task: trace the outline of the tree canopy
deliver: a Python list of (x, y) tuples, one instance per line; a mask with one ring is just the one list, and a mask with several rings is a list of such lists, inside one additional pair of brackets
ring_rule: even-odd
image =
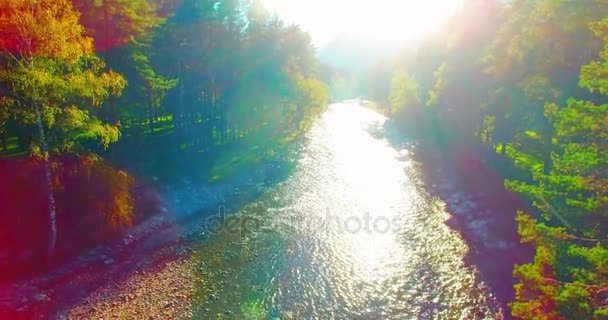
[[(401, 107), (395, 117), (402, 126), (426, 141), (436, 143), (447, 152), (456, 149), (484, 146), (499, 156), (494, 167), (506, 177), (506, 186), (529, 200), (535, 211), (516, 213), (522, 241), (535, 245), (536, 255), (533, 262), (514, 267), (514, 275), (519, 281), (515, 287), (516, 299), (511, 305), (513, 316), (524, 319), (603, 319), (608, 317), (608, 228), (607, 162), (608, 88), (608, 4), (604, 1), (585, 1), (549, 0), (481, 1), (467, 0), (440, 38), (428, 41), (418, 48), (404, 52), (393, 69), (383, 67), (384, 73), (392, 71), (392, 77), (373, 75), (374, 79), (385, 79), (374, 83), (375, 100), (389, 102), (385, 108), (393, 114), (397, 105)], [(406, 100), (420, 100), (419, 104), (406, 103)], [(420, 103), (425, 117), (420, 122)]]
[[(0, 120), (1, 158), (23, 160), (23, 175), (10, 180), (38, 186), (34, 173), (44, 172), (46, 190), (38, 187), (35, 191), (41, 202), (36, 211), (5, 220), (20, 224), (23, 219), (43, 216), (51, 204), (49, 241), (53, 247), (71, 239), (64, 235), (64, 222), (85, 223), (89, 236), (98, 239), (130, 226), (138, 198), (132, 194), (135, 183), (131, 175), (112, 166), (139, 172), (156, 168), (156, 175), (176, 176), (166, 168), (182, 169), (194, 178), (211, 179), (216, 166), (225, 166), (232, 170), (243, 163), (232, 163), (234, 149), (238, 151), (241, 162), (263, 160), (303, 133), (324, 109), (328, 98), (327, 88), (319, 78), (315, 50), (307, 33), (272, 16), (257, 1), (237, 0), (1, 0), (0, 5)], [(20, 197), (11, 197), (4, 206), (22, 208), (13, 202)], [(88, 200), (85, 211), (77, 198)], [(77, 194), (73, 200), (68, 193)]]

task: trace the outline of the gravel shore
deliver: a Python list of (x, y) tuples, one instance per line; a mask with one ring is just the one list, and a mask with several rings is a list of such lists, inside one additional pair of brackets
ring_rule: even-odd
[(196, 287), (202, 280), (195, 276), (192, 259), (188, 258), (159, 264), (156, 268), (142, 272), (135, 272), (119, 284), (115, 283), (109, 283), (93, 292), (60, 318), (67, 319), (189, 319), (193, 317), (193, 311), (192, 302)]

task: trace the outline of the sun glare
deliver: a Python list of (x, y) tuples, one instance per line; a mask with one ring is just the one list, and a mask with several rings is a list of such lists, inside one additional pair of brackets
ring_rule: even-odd
[(331, 0), (264, 0), (265, 5), (272, 11), (288, 22), (298, 24), (311, 34), (315, 43), (322, 44), (339, 35), (346, 35), (359, 38), (366, 43), (384, 45), (417, 41), (437, 30), (460, 5), (462, 0), (375, 0), (371, 1)]

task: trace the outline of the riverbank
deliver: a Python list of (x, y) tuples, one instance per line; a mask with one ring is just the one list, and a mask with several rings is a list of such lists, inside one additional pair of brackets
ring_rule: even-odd
[(505, 310), (509, 310), (508, 303), (515, 300), (513, 269), (514, 265), (527, 263), (533, 260), (534, 250), (532, 246), (520, 243), (515, 217), (517, 211), (529, 209), (527, 203), (519, 196), (507, 190), (504, 185), (504, 177), (494, 170), (490, 163), (493, 159), (488, 159), (472, 148), (463, 148), (459, 150), (447, 152), (429, 148), (421, 148), (417, 156), (423, 169), (425, 183), (430, 194), (442, 199), (449, 214), (446, 218), (446, 224), (460, 233), (471, 249), (466, 258), (466, 263), (476, 267), (479, 272), (479, 278), (489, 286)]
[[(134, 318), (149, 319), (151, 315), (157, 315), (156, 319), (165, 319), (168, 312), (174, 317), (187, 314), (190, 309), (187, 302), (197, 280), (188, 271), (191, 266), (189, 260), (193, 243), (208, 236), (208, 226), (204, 225), (203, 218), (216, 214), (219, 207), (233, 210), (248, 202), (287, 174), (289, 166), (279, 161), (266, 161), (246, 170), (241, 168), (245, 173), (221, 183), (205, 184), (184, 179), (162, 186), (162, 181), (152, 178), (158, 186), (160, 199), (159, 210), (111, 243), (98, 246), (72, 258), (43, 274), (0, 285), (0, 319), (16, 319), (93, 318), (97, 315), (119, 319), (128, 314), (135, 314)], [(171, 291), (174, 286), (180, 290)]]
[(92, 292), (76, 305), (58, 317), (64, 319), (190, 319), (194, 317), (192, 302), (197, 287), (203, 280), (196, 276), (194, 271), (195, 265), (187, 254), (189, 250), (185, 249), (183, 254), (170, 261), (160, 261), (148, 270), (134, 272), (119, 283), (113, 283), (102, 287)]
[[(71, 319), (96, 318), (191, 318), (195, 311), (231, 316), (244, 312), (241, 304), (246, 303), (252, 314), (279, 314), (283, 312), (311, 312), (299, 307), (300, 303), (320, 303), (319, 307), (338, 312), (362, 312), (369, 315), (382, 314), (379, 308), (429, 317), (434, 314), (466, 315), (472, 319), (481, 319), (489, 315), (508, 318), (506, 305), (512, 295), (512, 265), (524, 259), (512, 217), (517, 199), (505, 190), (500, 177), (481, 161), (464, 152), (447, 154), (444, 150), (425, 147), (415, 143), (393, 144), (395, 150), (381, 141), (384, 127), (374, 127), (365, 132), (357, 126), (345, 127), (330, 114), (322, 126), (316, 128), (300, 162), (300, 168), (288, 183), (269, 190), (282, 177), (289, 177), (289, 165), (275, 162), (253, 169), (237, 183), (211, 186), (193, 181), (184, 181), (161, 190), (165, 200), (161, 212), (134, 229), (115, 246), (96, 249), (43, 277), (0, 289), (14, 298), (13, 308), (4, 313), (0, 310), (0, 318), (23, 319), (67, 318)], [(368, 235), (352, 238), (325, 228), (317, 230), (320, 234), (310, 234), (300, 220), (332, 207), (335, 214), (355, 215), (358, 207), (346, 210), (338, 205), (359, 201), (359, 196), (370, 196), (369, 200), (394, 201), (404, 209), (391, 213), (408, 215), (411, 219), (404, 229), (403, 242), (388, 242), (397, 253), (409, 252), (414, 259), (399, 260), (392, 279), (398, 284), (390, 300), (379, 300), (368, 308), (362, 309), (367, 298), (357, 289), (345, 296), (335, 292), (334, 299), (351, 299), (353, 311), (341, 309), (312, 298), (318, 291), (291, 291), (317, 287), (317, 270), (352, 269), (346, 278), (323, 278), (333, 285), (335, 281), (347, 281), (352, 288), (375, 288), (385, 293), (384, 283), (369, 278), (385, 268), (369, 272), (357, 273), (371, 258), (382, 267), (385, 259), (370, 254), (366, 245), (353, 252), (350, 242)], [(265, 195), (243, 214), (286, 220), (288, 226), (303, 228), (301, 234), (277, 225), (272, 234), (253, 234), (240, 240), (218, 234), (208, 239), (209, 230), (203, 221), (221, 206), (232, 212), (258, 198)], [(355, 181), (366, 188), (340, 191), (340, 187), (364, 168), (386, 169), (383, 165), (396, 171), (378, 172), (382, 180), (365, 174)], [(352, 139), (353, 131), (369, 147), (362, 152), (374, 152), (375, 156), (363, 159), (360, 147), (335, 150), (348, 145), (330, 139)], [(386, 185), (396, 198), (384, 199), (382, 193), (370, 195), (366, 187), (370, 185)], [(329, 251), (316, 262), (310, 261), (310, 247)], [(270, 305), (254, 303), (278, 292), (285, 294)], [(401, 197), (409, 192), (417, 196), (419, 207), (409, 207), (413, 202)], [(349, 253), (341, 260), (329, 252), (338, 247)], [(378, 118), (364, 112), (358, 115), (371, 122)], [(274, 286), (268, 286), (269, 279), (283, 279)], [(351, 112), (345, 106), (333, 112)], [(337, 238), (314, 238), (319, 235), (332, 235)], [(402, 189), (401, 183), (409, 184), (408, 189)], [(413, 273), (404, 273), (409, 265)], [(289, 274), (303, 275), (294, 279)], [(396, 154), (405, 159), (393, 159)], [(410, 308), (415, 301), (419, 307)], [(400, 172), (404, 175), (393, 181)]]
[(517, 231), (516, 214), (518, 210), (531, 210), (524, 199), (505, 188), (503, 175), (495, 169), (504, 163), (505, 159), (489, 150), (485, 150), (468, 145), (453, 146), (439, 145), (432, 139), (426, 142), (424, 138), (417, 139), (415, 143), (408, 135), (389, 119), (377, 134), (388, 139), (395, 148), (400, 149), (407, 143), (412, 151), (411, 157), (415, 159), (423, 176), (424, 187), (430, 195), (439, 199), (446, 213), (445, 224), (459, 233), (470, 249), (464, 262), (477, 270), (479, 280), (488, 286), (506, 312), (505, 317), (510, 319), (509, 303), (515, 300), (513, 269), (514, 265), (527, 263), (533, 260), (534, 250), (532, 246), (520, 243), (520, 237)]
[[(513, 264), (527, 262), (531, 257), (531, 249), (519, 243), (514, 220), (514, 210), (525, 203), (505, 190), (500, 179), (480, 160), (468, 158), (463, 154), (434, 157), (429, 150), (421, 150), (415, 155), (420, 160), (425, 176), (424, 181), (430, 193), (443, 199), (450, 216), (446, 218), (446, 224), (459, 232), (471, 248), (465, 262), (478, 270), (478, 281), (485, 283), (505, 310), (505, 318), (509, 318), (507, 303), (513, 300), (513, 285), (512, 270)], [(100, 317), (118, 319), (126, 315), (133, 318), (148, 318), (157, 319), (172, 318), (176, 319), (191, 318), (197, 308), (193, 305), (195, 288), (194, 283), (200, 283), (205, 280), (196, 276), (196, 262), (189, 253), (192, 249), (188, 247), (180, 248), (185, 254), (169, 262), (160, 262), (153, 268), (147, 271), (134, 273), (120, 284), (109, 284), (92, 293), (85, 299), (64, 314), (69, 319), (95, 318)], [(482, 175), (482, 179), (472, 179), (471, 172), (476, 172)]]

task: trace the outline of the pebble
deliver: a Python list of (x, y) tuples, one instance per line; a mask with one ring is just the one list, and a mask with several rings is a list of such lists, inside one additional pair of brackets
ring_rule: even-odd
[(41, 302), (50, 300), (49, 296), (45, 294), (41, 293), (37, 293), (39, 294), (34, 295), (33, 299), (36, 301)]
[[(115, 288), (109, 284), (100, 293), (98, 297), (104, 300), (93, 302), (94, 306), (89, 303), (83, 303), (70, 311), (70, 315), (82, 319), (81, 315), (86, 315), (86, 319), (111, 318), (150, 319), (163, 319), (190, 318), (185, 316), (190, 311), (193, 294), (188, 292), (195, 292), (193, 284), (195, 280), (191, 270), (195, 266), (189, 262), (159, 262), (157, 266), (162, 270), (151, 272), (134, 272), (133, 276), (125, 284)], [(115, 261), (106, 254), (102, 260), (99, 253), (96, 260), (104, 263)], [(213, 294), (210, 299), (219, 300), (217, 296)], [(223, 312), (221, 317), (226, 318)]]

